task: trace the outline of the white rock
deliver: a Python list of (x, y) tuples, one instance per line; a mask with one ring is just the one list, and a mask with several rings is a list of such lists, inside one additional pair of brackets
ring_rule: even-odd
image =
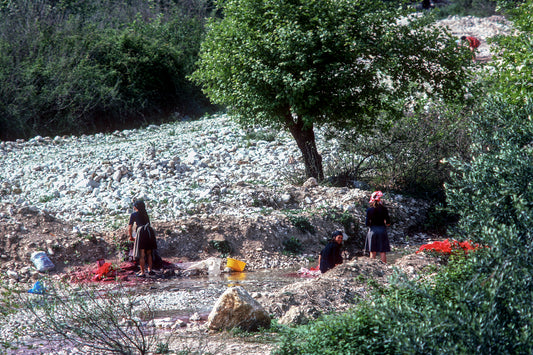
[(122, 177), (122, 172), (120, 170), (116, 170), (113, 174), (112, 177), (114, 181), (119, 182), (120, 182), (120, 181)]
[(317, 182), (316, 178), (312, 177), (307, 180), (306, 181), (303, 185), (305, 187), (314, 187), (318, 186), (318, 182)]
[(18, 280), (20, 278), (18, 273), (15, 271), (11, 270), (7, 270), (6, 273), (6, 274), (10, 279), (14, 280)]
[(189, 318), (190, 321), (200, 321), (201, 319), (201, 317), (198, 312), (196, 312), (192, 314)]

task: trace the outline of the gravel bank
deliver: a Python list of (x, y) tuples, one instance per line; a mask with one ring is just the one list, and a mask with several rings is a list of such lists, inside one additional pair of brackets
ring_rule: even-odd
[[(122, 224), (130, 210), (133, 198), (142, 198), (148, 201), (152, 218), (161, 221), (173, 220), (188, 215), (200, 205), (215, 214), (236, 213), (249, 214), (247, 204), (240, 203), (247, 196), (241, 196), (235, 188), (229, 193), (230, 186), (247, 183), (259, 186), (275, 187), (284, 183), (282, 172), (291, 169), (301, 169), (304, 165), (296, 159), (300, 154), (292, 138), (284, 132), (274, 132), (263, 129), (244, 131), (225, 116), (221, 115), (197, 121), (175, 123), (132, 130), (117, 131), (111, 134), (99, 134), (76, 137), (34, 137), (28, 141), (0, 142), (0, 201), (23, 206), (31, 206), (48, 212), (63, 220), (78, 224), (80, 228), (97, 228), (101, 230), (116, 227), (118, 221)], [(334, 152), (326, 148), (319, 134), (318, 144), (326, 163)], [(235, 207), (228, 211), (227, 205)]]
[[(290, 137), (283, 133), (273, 133), (262, 129), (246, 132), (237, 126), (224, 115), (198, 121), (174, 123), (133, 130), (117, 131), (111, 134), (99, 134), (77, 137), (34, 137), (28, 141), (0, 142), (0, 195), (3, 202), (30, 205), (49, 212), (66, 221), (107, 228), (113, 225), (113, 220), (122, 219), (130, 212), (132, 199), (143, 198), (149, 202), (152, 217), (157, 220), (171, 220), (184, 216), (199, 203), (209, 203), (213, 213), (224, 213), (225, 209), (219, 207), (239, 201), (239, 194), (226, 194), (227, 187), (242, 182), (253, 182), (260, 185), (274, 186), (281, 183), (280, 171), (284, 168), (291, 157), (298, 156), (297, 149)], [(263, 136), (272, 141), (259, 140)]]

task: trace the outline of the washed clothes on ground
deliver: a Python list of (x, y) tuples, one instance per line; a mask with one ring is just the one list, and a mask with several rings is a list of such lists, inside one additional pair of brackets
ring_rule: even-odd
[(369, 228), (367, 235), (367, 250), (371, 252), (390, 252), (390, 245), (387, 232), (386, 225), (391, 223), (387, 208), (379, 204), (380, 206), (368, 208), (366, 216), (366, 224)]
[(338, 264), (342, 264), (343, 261), (342, 256), (342, 246), (334, 241), (330, 241), (326, 246), (321, 252), (320, 266), (320, 272), (324, 273), (334, 267)]

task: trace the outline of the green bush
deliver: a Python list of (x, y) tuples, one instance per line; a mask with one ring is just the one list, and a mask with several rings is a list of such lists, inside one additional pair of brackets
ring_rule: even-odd
[(299, 230), (303, 233), (309, 232), (309, 233), (313, 234), (317, 233), (315, 228), (306, 217), (302, 216), (289, 216), (289, 219), (292, 224)]
[(212, 240), (208, 242), (210, 246), (219, 252), (224, 256), (226, 256), (230, 254), (232, 250), (231, 246), (229, 242), (225, 240)]
[(300, 254), (302, 250), (302, 245), (300, 240), (295, 238), (296, 237), (290, 237), (292, 238), (286, 239), (282, 242), (284, 249), (285, 252), (292, 254)]
[(326, 133), (328, 139), (337, 138), (344, 153), (328, 167), (327, 172), (332, 181), (341, 181), (345, 184), (364, 181), (376, 189), (394, 190), (425, 197), (443, 198), (443, 184), (448, 178), (451, 166), (441, 161), (453, 155), (467, 157), (469, 141), (467, 132), (468, 120), (464, 113), (448, 107), (435, 107), (428, 112), (415, 116), (410, 116), (396, 121), (391, 125), (378, 121), (373, 129), (367, 132), (340, 131), (336, 130)]
[[(337, 316), (326, 316), (322, 319), (307, 325), (296, 328), (285, 329), (281, 337), (282, 346), (273, 352), (278, 355), (299, 354), (361, 354), (394, 353), (394, 345), (387, 340), (388, 335), (381, 330), (384, 330), (380, 321), (373, 313), (373, 307), (369, 304), (363, 303), (357, 309)], [(373, 340), (374, 344), (369, 344), (369, 339)]]
[(359, 233), (360, 229), (359, 221), (354, 217), (353, 213), (346, 211), (341, 212), (343, 213), (338, 213), (334, 212), (328, 216), (332, 219), (332, 220), (339, 223), (343, 226), (343, 230), (350, 236), (354, 236)]
[(465, 299), (470, 296), (469, 304), (480, 309), (479, 314), (470, 309), (471, 317), (477, 317), (478, 336), (482, 335), (492, 341), (485, 340), (483, 353), (531, 353), (533, 349), (533, 312), (531, 308), (533, 296), (529, 290), (533, 287), (533, 184), (533, 123), (531, 119), (533, 112), (533, 102), (520, 106), (510, 105), (500, 99), (490, 99), (481, 115), (473, 121), (474, 140), (472, 161), (463, 163), (455, 162), (457, 172), (453, 181), (448, 187), (449, 206), (461, 216), (459, 231), (491, 249), (490, 256), (481, 260), (477, 266), (485, 278), (469, 285), (464, 285)]
[(277, 354), (445, 354), (460, 354), (472, 352), (500, 354), (529, 354), (533, 348), (532, 336), (530, 330), (532, 325), (531, 296), (528, 287), (532, 286), (530, 275), (520, 287), (520, 278), (508, 272), (495, 276), (500, 270), (492, 265), (494, 256), (488, 249), (467, 258), (452, 258), (449, 264), (433, 283), (411, 282), (400, 276), (395, 280), (390, 288), (377, 290), (371, 300), (360, 303), (346, 313), (328, 316), (323, 319), (304, 326), (283, 330)]
[(187, 3), (169, 3), (164, 6), (141, 1), (125, 2), (110, 0), (101, 0), (89, 3), (77, 1), (61, 2), (50, 1), (36, 2), (22, 0), (0, 4), (0, 139), (27, 137), (35, 134), (50, 135), (87, 132), (141, 124), (147, 121), (146, 116), (158, 119), (173, 111), (186, 112), (187, 106), (191, 111), (204, 100), (198, 89), (185, 78), (193, 70), (203, 33), (203, 17), (207, 14), (202, 1), (191, 1)]
[[(475, 139), (472, 149), (473, 159), (466, 162), (452, 161), (456, 168), (453, 181), (447, 185), (447, 199), (450, 209), (459, 214), (461, 218), (460, 223), (461, 232), (470, 236), (474, 241), (503, 249), (512, 245), (515, 248), (528, 248), (530, 241), (525, 236), (531, 233), (533, 218), (532, 204), (533, 198), (533, 144), (533, 123), (531, 119), (533, 112), (533, 102), (523, 106), (509, 105), (499, 99), (494, 99), (486, 103), (483, 115), (472, 120)], [(510, 228), (516, 231), (517, 238), (501, 238), (497, 232), (501, 227)]]

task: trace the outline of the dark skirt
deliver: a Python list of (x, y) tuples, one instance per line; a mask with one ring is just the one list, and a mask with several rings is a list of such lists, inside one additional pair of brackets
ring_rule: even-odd
[(139, 258), (141, 249), (148, 250), (153, 250), (157, 249), (157, 244), (155, 235), (150, 236), (146, 233), (139, 233), (140, 229), (137, 229), (134, 245), (134, 253), (133, 253), (135, 258)]
[(141, 237), (139, 241), (139, 249), (152, 250), (157, 249), (157, 245), (155, 237), (151, 237), (145, 236), (146, 237)]
[(371, 226), (367, 234), (367, 239), (365, 249), (366, 251), (375, 252), (390, 252), (390, 246), (386, 226)]

